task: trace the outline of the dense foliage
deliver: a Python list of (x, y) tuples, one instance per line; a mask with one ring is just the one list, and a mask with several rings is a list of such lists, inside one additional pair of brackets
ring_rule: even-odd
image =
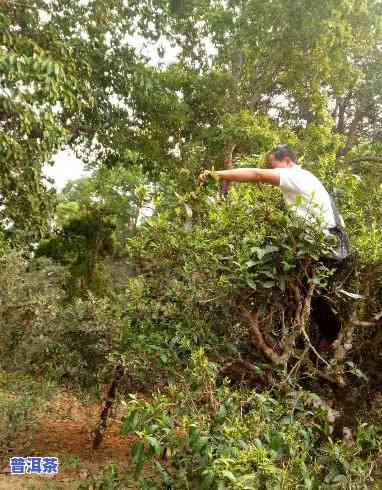
[[(0, 457), (14, 453), (19, 438), (38, 424), (37, 408), (53, 389), (69, 389), (97, 396), (108, 383), (118, 383), (118, 396), (110, 401), (125, 408), (122, 431), (133, 450), (127, 473), (112, 468), (82, 484), (82, 488), (204, 488), (271, 489), (380, 488), (382, 440), (380, 351), (382, 347), (382, 213), (381, 4), (379, 0), (273, 1), (248, 0), (212, 1), (33, 0), (0, 2), (0, 222), (0, 433)], [(195, 182), (202, 168), (263, 165), (263, 155), (281, 141), (296, 147), (301, 163), (319, 177), (336, 199), (350, 236), (351, 254), (344, 268), (336, 273), (323, 257), (333, 245), (314, 225), (299, 220), (284, 204), (279, 190), (267, 186), (233, 184), (226, 195), (214, 182), (202, 189)], [(43, 167), (62, 148), (70, 148), (85, 162), (92, 175), (70, 183), (57, 195), (43, 176)], [(311, 302), (320, 295), (327, 295), (343, 321), (342, 331), (332, 350), (320, 350), (318, 330), (311, 317)]]

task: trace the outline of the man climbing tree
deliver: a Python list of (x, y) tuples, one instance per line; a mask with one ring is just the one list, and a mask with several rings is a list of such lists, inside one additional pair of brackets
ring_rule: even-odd
[[(215, 171), (206, 170), (199, 175), (199, 182), (203, 183), (210, 177), (214, 177), (218, 180), (249, 183), (253, 182), (269, 184), (279, 187), (282, 192), (287, 205), (292, 206), (297, 215), (307, 221), (318, 223), (327, 236), (334, 235), (339, 238), (339, 246), (337, 250), (332, 250), (332, 257), (325, 256), (321, 259), (326, 265), (336, 269), (342, 266), (348, 254), (348, 239), (344, 226), (344, 221), (339, 213), (333, 200), (320, 180), (310, 172), (304, 169), (298, 164), (296, 153), (286, 145), (282, 145), (269, 152), (266, 156), (266, 163), (268, 168), (243, 168)], [(321, 337), (320, 344), (321, 349), (329, 348), (338, 335), (341, 327), (341, 321), (332, 309), (329, 301), (323, 296), (313, 297), (311, 314), (314, 322), (318, 325)]]

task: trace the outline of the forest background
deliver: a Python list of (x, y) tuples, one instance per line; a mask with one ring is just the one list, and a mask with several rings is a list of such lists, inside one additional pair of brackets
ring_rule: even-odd
[[(0, 293), (0, 458), (5, 467), (10, 456), (37, 452), (34, 434), (41, 432), (56, 393), (69, 393), (85, 406), (96, 402), (98, 417), (105, 395), (112, 409), (89, 425), (89, 446), (102, 447), (110, 419), (117, 423), (127, 451), (127, 467), (107, 461), (80, 478), (78, 472), (70, 475), (69, 488), (213, 488), (261, 489), (382, 488), (382, 377), (381, 373), (382, 251), (382, 2), (375, 0), (189, 0), (30, 0), (0, 1), (0, 274), (3, 287)], [(219, 190), (215, 184), (198, 190), (195, 179), (204, 168), (262, 165), (265, 153), (281, 142), (296, 148), (301, 164), (319, 177), (336, 199), (350, 236), (351, 254), (346, 270), (336, 276), (318, 257), (327, 245), (318, 230), (303, 223), (285, 209), (278, 189), (242, 184)], [(319, 293), (329, 296), (344, 322), (340, 337), (331, 351), (318, 352), (316, 327), (310, 320), (310, 299)], [(43, 168), (62, 149), (71, 149), (85, 164), (90, 176), (71, 182), (58, 194), (44, 176)], [(155, 65), (136, 48), (138, 38), (165, 61)], [(168, 49), (177, 54), (172, 63), (165, 62)], [(60, 455), (68, 468), (71, 454)], [(152, 216), (142, 216), (148, 206)], [(81, 468), (81, 454), (75, 466)]]

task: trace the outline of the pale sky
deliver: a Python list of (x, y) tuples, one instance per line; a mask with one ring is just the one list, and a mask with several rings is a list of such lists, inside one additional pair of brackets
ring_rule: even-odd
[(71, 150), (65, 150), (57, 153), (53, 159), (54, 161), (54, 165), (45, 165), (44, 170), (44, 174), (49, 177), (54, 179), (56, 190), (61, 191), (68, 182), (90, 174), (84, 170), (83, 162), (77, 158)]
[[(69, 180), (74, 180), (90, 174), (91, 173), (85, 171), (83, 162), (77, 158), (71, 150), (68, 149), (63, 151), (58, 152), (54, 158), (54, 166), (46, 165), (44, 168), (44, 174), (49, 177), (53, 178), (55, 182), (55, 186), (58, 191), (61, 191)], [(177, 47), (172, 47), (167, 43), (158, 43), (155, 45), (148, 45), (141, 36), (135, 35), (129, 39), (129, 44), (134, 45), (138, 52), (150, 58), (150, 63), (157, 66), (161, 65), (165, 66), (176, 61), (177, 57), (179, 51)], [(161, 45), (165, 46), (165, 54), (163, 58), (160, 58), (157, 52), (157, 47)]]
[[(53, 178), (55, 182), (55, 186), (58, 191), (62, 190), (68, 181), (80, 178), (90, 174), (85, 172), (83, 162), (75, 157), (74, 153), (68, 149), (63, 151), (58, 152), (54, 158), (54, 166), (46, 165), (44, 168), (45, 175)], [(178, 46), (172, 47), (169, 42), (163, 39), (155, 43), (150, 43), (143, 37), (138, 34), (134, 34), (133, 36), (129, 36), (128, 41), (129, 45), (134, 46), (137, 52), (149, 58), (149, 63), (158, 67), (164, 67), (176, 61), (180, 51)], [(212, 56), (215, 51), (211, 42), (207, 39), (204, 40), (208, 54)], [(162, 59), (158, 53), (158, 47), (164, 48), (164, 55)]]

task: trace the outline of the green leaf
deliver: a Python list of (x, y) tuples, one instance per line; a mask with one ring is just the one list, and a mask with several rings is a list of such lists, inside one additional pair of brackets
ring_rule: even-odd
[(145, 457), (144, 444), (142, 441), (138, 441), (140, 442), (135, 443), (132, 449), (132, 460), (135, 465), (135, 477), (139, 476), (142, 471), (144, 463)]
[(164, 466), (157, 461), (155, 461), (154, 464), (157, 469), (159, 472), (165, 485), (170, 486), (171, 486), (172, 482), (172, 480), (171, 476), (166, 470)]
[(271, 288), (275, 286), (275, 282), (273, 281), (265, 281), (267, 282), (263, 282), (262, 285), (265, 288)]
[(155, 438), (151, 436), (147, 436), (147, 438), (146, 438), (149, 443), (150, 447), (152, 447), (153, 448), (156, 455), (159, 456), (160, 456), (162, 452), (162, 448), (160, 442)]
[(353, 293), (345, 290), (344, 289), (340, 289), (339, 292), (346, 296), (351, 298), (354, 299), (364, 299), (365, 297), (357, 293)]
[(223, 470), (222, 475), (222, 476), (226, 478), (232, 482), (236, 482), (237, 479), (236, 478), (232, 472), (228, 470)]
[(251, 279), (247, 278), (246, 282), (249, 287), (255, 290), (256, 290), (257, 287), (255, 282)]

